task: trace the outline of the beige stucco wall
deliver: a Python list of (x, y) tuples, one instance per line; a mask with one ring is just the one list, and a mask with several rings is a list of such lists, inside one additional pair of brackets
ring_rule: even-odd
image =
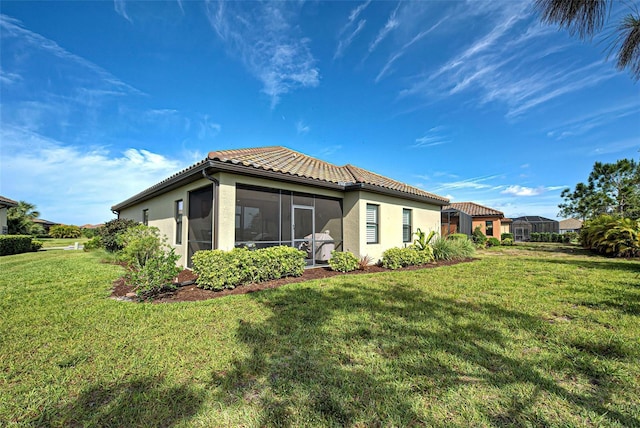
[[(362, 191), (346, 193), (344, 205), (344, 250), (353, 252), (356, 256), (361, 257), (367, 255), (375, 261), (381, 259), (383, 252), (388, 248), (405, 246), (402, 235), (402, 215), (403, 209), (412, 209), (412, 233), (419, 228), (427, 233), (433, 230), (439, 234), (441, 225), (441, 211), (440, 206), (402, 199), (390, 196), (376, 194)], [(379, 227), (378, 243), (369, 245), (366, 241), (366, 207), (368, 203), (378, 205)]]
[[(367, 192), (343, 192), (271, 180), (225, 173), (217, 173), (213, 175), (219, 182), (218, 197), (213, 206), (218, 205), (218, 225), (217, 234), (214, 238), (216, 248), (227, 250), (234, 248), (235, 240), (235, 223), (236, 185), (240, 184), (279, 189), (343, 199), (343, 249), (354, 253), (359, 257), (368, 255), (375, 261), (380, 259), (384, 250), (389, 248), (406, 246), (402, 239), (402, 212), (404, 208), (412, 210), (412, 233), (419, 228), (427, 232), (433, 230), (440, 233), (440, 206)], [(180, 256), (179, 264), (186, 266), (187, 257), (188, 223), (188, 192), (213, 183), (203, 178), (197, 181), (121, 211), (120, 217), (142, 222), (143, 209), (148, 209), (149, 225), (157, 227)], [(366, 203), (379, 204), (379, 242), (375, 244), (366, 244)], [(176, 223), (174, 218), (175, 202), (181, 198), (184, 202), (182, 245), (175, 245)]]
[(7, 223), (7, 208), (5, 207), (1, 207), (0, 210), (0, 235), (5, 229), (6, 231)]

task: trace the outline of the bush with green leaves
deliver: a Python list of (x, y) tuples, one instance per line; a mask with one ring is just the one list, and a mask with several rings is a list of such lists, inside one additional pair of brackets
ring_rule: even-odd
[(82, 236), (83, 236), (90, 239), (94, 238), (97, 234), (97, 228), (82, 228), (81, 231)]
[(511, 238), (504, 238), (501, 243), (502, 246), (513, 246), (514, 244), (514, 240)]
[(501, 244), (500, 240), (494, 237), (489, 237), (491, 238), (488, 238), (487, 244), (489, 247), (500, 246)]
[(335, 251), (331, 251), (331, 257), (328, 263), (332, 270), (342, 272), (348, 272), (356, 270), (359, 266), (359, 260), (353, 253), (349, 252), (342, 252), (333, 250)]
[(514, 237), (513, 233), (508, 233), (504, 232), (506, 233), (501, 233), (501, 237), (500, 240), (503, 241), (506, 239), (510, 239), (513, 240), (514, 238)]
[(563, 239), (564, 244), (565, 243), (569, 243), (577, 241), (579, 238), (579, 233), (575, 232), (566, 232), (562, 235)]
[(172, 281), (181, 270), (176, 264), (180, 257), (175, 253), (173, 248), (170, 248), (165, 251), (161, 251), (153, 256), (148, 258), (143, 266), (137, 269), (131, 269), (126, 277), (133, 286), (134, 284), (137, 295), (143, 298), (149, 298), (164, 290), (171, 290), (176, 288)]
[(0, 235), (0, 256), (18, 254), (24, 253), (32, 251), (32, 236), (26, 235)]
[(582, 227), (580, 235), (580, 240), (583, 246), (604, 255), (615, 257), (640, 257), (640, 220), (636, 220), (608, 215), (602, 215), (592, 220), (585, 222)]
[(49, 230), (49, 235), (54, 238), (78, 238), (82, 236), (80, 227), (73, 225), (52, 225)]
[(97, 235), (100, 236), (102, 244), (107, 251), (112, 252), (116, 252), (122, 249), (122, 247), (119, 242), (119, 235), (128, 229), (139, 224), (138, 222), (128, 219), (115, 219), (107, 222), (97, 230)]
[(472, 239), (475, 245), (480, 248), (484, 248), (486, 244), (487, 240), (487, 239), (486, 235), (482, 232), (482, 228), (479, 224), (474, 230), (472, 235)]
[(418, 265), (422, 265), (433, 261), (433, 253), (430, 245), (427, 250), (420, 250), (413, 246), (409, 246), (404, 248), (391, 248), (385, 251), (384, 251), (382, 259), (382, 266), (388, 269), (394, 270), (403, 267)]
[(144, 266), (148, 260), (161, 252), (167, 247), (166, 240), (162, 238), (158, 228), (139, 224), (129, 228), (117, 236), (118, 245), (122, 248), (118, 254), (120, 259), (132, 267), (138, 269)]
[(292, 247), (282, 246), (276, 246), (252, 251), (246, 248), (235, 248), (229, 251), (219, 250), (208, 250), (196, 252), (192, 258), (194, 273), (198, 275), (197, 283), (200, 288), (215, 290), (232, 289), (240, 285), (253, 282), (258, 282), (290, 276), (300, 276), (304, 272), (306, 253)]
[(31, 241), (31, 252), (36, 252), (40, 250), (44, 244), (43, 241), (37, 240), (35, 240), (35, 239)]
[(473, 257), (476, 249), (475, 244), (467, 237), (464, 239), (448, 239), (439, 237), (431, 245), (433, 249), (433, 256), (436, 261), (461, 260)]
[(413, 241), (413, 245), (420, 251), (428, 250), (430, 242), (437, 233), (433, 230), (428, 234), (422, 231), (419, 227), (414, 234), (417, 238)]
[(95, 236), (83, 244), (83, 250), (87, 252), (90, 251), (105, 247), (104, 246), (100, 236)]
[(462, 233), (454, 233), (447, 236), (447, 239), (453, 240), (458, 239), (464, 240), (468, 240), (469, 238), (466, 234)]

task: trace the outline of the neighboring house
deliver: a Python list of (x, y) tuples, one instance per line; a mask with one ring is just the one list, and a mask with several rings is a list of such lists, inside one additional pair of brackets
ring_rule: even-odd
[(181, 257), (180, 264), (189, 265), (191, 257), (197, 250), (216, 249), (230, 250), (235, 247), (261, 248), (278, 245), (290, 245), (307, 251), (307, 265), (327, 264), (331, 250), (350, 251), (360, 257), (367, 255), (377, 261), (385, 249), (403, 246), (412, 242), (412, 234), (418, 227), (425, 231), (440, 231), (440, 211), (449, 201), (445, 198), (351, 165), (337, 166), (283, 147), (264, 147), (210, 152), (208, 157), (113, 207), (119, 218), (133, 219), (160, 229)]
[(512, 228), (515, 241), (529, 241), (531, 233), (559, 233), (559, 222), (555, 220), (550, 219), (539, 216), (522, 216), (513, 219)]
[(563, 234), (569, 232), (574, 232), (579, 233), (582, 227), (583, 221), (578, 219), (571, 218), (559, 221), (559, 233)]
[(470, 236), (475, 228), (479, 226), (484, 234), (488, 237), (494, 237), (499, 239), (502, 232), (502, 220), (505, 218), (503, 212), (471, 202), (459, 202), (443, 207), (441, 218), (442, 228), (442, 234), (446, 235), (454, 233), (464, 233)]
[(512, 233), (512, 226), (513, 220), (509, 218), (505, 218), (501, 219), (501, 235), (504, 233)]
[(33, 218), (33, 223), (38, 224), (42, 226), (46, 234), (48, 234), (52, 226), (58, 225), (61, 223), (57, 223), (53, 222), (43, 219), (39, 218), (35, 218), (34, 220)]
[(18, 206), (18, 202), (10, 199), (0, 195), (0, 234), (8, 234), (7, 217), (8, 208)]

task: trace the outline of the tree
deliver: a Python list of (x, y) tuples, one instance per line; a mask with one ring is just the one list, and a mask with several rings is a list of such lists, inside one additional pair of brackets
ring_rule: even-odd
[(586, 184), (578, 183), (572, 192), (568, 187), (562, 191), (561, 196), (565, 199), (564, 203), (559, 204), (560, 216), (569, 217), (576, 216), (584, 220), (594, 218), (601, 214), (607, 214), (634, 219), (640, 218), (640, 164), (631, 159), (622, 159), (614, 163), (606, 163), (596, 162)]
[[(603, 28), (609, 16), (613, 0), (535, 0), (535, 6), (539, 11), (543, 22), (551, 24), (557, 24), (562, 28), (566, 28), (572, 35), (576, 34), (583, 39), (590, 39)], [(640, 14), (635, 4), (614, 28), (610, 48), (610, 54), (615, 54), (616, 60), (616, 67), (620, 70), (628, 68), (634, 80), (640, 80)]]
[(9, 208), (7, 212), (7, 218), (8, 234), (37, 235), (45, 233), (44, 228), (40, 225), (33, 222), (33, 220), (39, 217), (40, 213), (36, 209), (36, 205), (23, 201), (19, 201), (18, 206)]

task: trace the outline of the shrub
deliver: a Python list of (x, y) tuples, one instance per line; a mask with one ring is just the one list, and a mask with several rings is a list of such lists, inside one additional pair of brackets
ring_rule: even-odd
[(373, 261), (373, 260), (370, 256), (366, 255), (360, 258), (358, 262), (358, 269), (361, 270), (365, 270)]
[(159, 229), (155, 227), (150, 227), (140, 224), (126, 230), (118, 235), (118, 245), (122, 247), (119, 253), (119, 258), (126, 263), (136, 269), (144, 267), (148, 260), (162, 252), (164, 247), (167, 247), (166, 240), (161, 238)]
[(89, 251), (94, 250), (99, 248), (103, 248), (102, 240), (99, 236), (95, 236), (83, 244), (83, 250), (85, 251)]
[(32, 240), (31, 243), (31, 247), (30, 251), (32, 252), (36, 252), (40, 250), (42, 248), (43, 244), (43, 242), (38, 240)]
[(464, 240), (468, 240), (469, 238), (466, 234), (462, 233), (455, 233), (447, 236), (447, 239), (453, 240), (458, 239)]
[(359, 261), (355, 255), (350, 252), (342, 252), (333, 250), (331, 253), (331, 257), (329, 261), (329, 265), (332, 270), (342, 272), (349, 272), (357, 269), (359, 265)]
[(83, 236), (90, 239), (95, 237), (97, 234), (97, 229), (95, 228), (82, 228), (81, 231), (82, 236)]
[(514, 244), (514, 240), (511, 238), (507, 238), (503, 239), (501, 244), (504, 246), (513, 246)]
[(97, 232), (105, 249), (110, 252), (115, 252), (123, 249), (119, 242), (119, 235), (126, 230), (139, 224), (138, 222), (128, 219), (114, 219), (106, 223), (97, 230)]
[(501, 236), (501, 241), (504, 241), (506, 239), (511, 239), (513, 242), (514, 236), (512, 233), (502, 233)]
[(27, 235), (0, 235), (0, 256), (24, 253), (32, 251), (32, 237)]
[(128, 277), (130, 283), (136, 287), (136, 292), (140, 297), (149, 298), (166, 289), (175, 289), (172, 280), (181, 270), (175, 265), (181, 256), (175, 254), (174, 249), (170, 248), (167, 252), (161, 251), (148, 258), (143, 266), (137, 269), (133, 269), (129, 272)]
[(584, 247), (605, 255), (617, 257), (635, 257), (640, 256), (640, 220), (633, 220), (629, 218), (622, 218), (609, 215), (602, 215), (583, 224), (580, 235), (580, 239)]
[(49, 230), (49, 235), (54, 238), (79, 238), (81, 235), (81, 231), (79, 227), (74, 225), (53, 225)]
[(425, 264), (433, 261), (433, 253), (431, 248), (429, 245), (428, 250), (419, 250), (413, 246), (402, 248), (392, 248), (385, 251), (382, 258), (382, 266), (392, 270), (408, 266)]
[(463, 260), (472, 257), (475, 253), (475, 245), (469, 238), (461, 239), (453, 239), (437, 238), (432, 244), (434, 258), (436, 261), (447, 260)]
[(564, 244), (565, 243), (569, 243), (577, 241), (579, 238), (579, 234), (576, 232), (566, 232), (562, 235), (563, 239)]
[(488, 237), (487, 245), (491, 247), (496, 246), (500, 246), (501, 244), (500, 240), (494, 237), (490, 237), (489, 239)]
[(427, 250), (429, 247), (429, 243), (435, 235), (436, 233), (435, 231), (431, 231), (428, 235), (419, 228), (414, 234), (417, 238), (412, 242), (416, 248), (421, 251)]
[(487, 239), (486, 235), (482, 232), (482, 228), (479, 224), (474, 230), (472, 236), (473, 243), (480, 248), (482, 248), (486, 245)]
[(278, 246), (251, 251), (245, 248), (236, 248), (230, 251), (216, 250), (197, 251), (192, 258), (194, 272), (198, 275), (197, 285), (201, 288), (215, 290), (232, 289), (240, 285), (252, 282), (257, 282), (289, 276), (301, 276), (304, 270), (306, 253), (292, 247)]

